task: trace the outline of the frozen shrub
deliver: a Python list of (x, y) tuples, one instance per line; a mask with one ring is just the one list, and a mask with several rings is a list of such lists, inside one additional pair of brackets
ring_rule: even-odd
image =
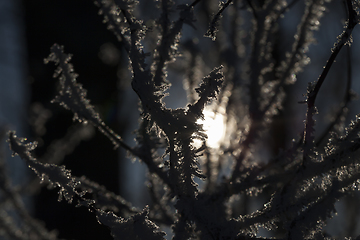
[[(53, 101), (74, 113), (73, 120), (85, 124), (91, 124), (108, 137), (115, 147), (122, 147), (133, 157), (146, 164), (148, 171), (148, 189), (153, 200), (142, 210), (135, 208), (121, 197), (85, 177), (72, 176), (71, 171), (57, 161), (43, 162), (37, 160), (31, 153), (37, 144), (18, 137), (13, 130), (8, 133), (8, 141), (13, 154), (19, 155), (41, 180), (48, 182), (50, 186), (59, 189), (59, 199), (87, 208), (95, 215), (99, 223), (108, 227), (114, 239), (165, 239), (164, 227), (172, 228), (172, 239), (318, 239), (333, 238), (323, 228), (336, 212), (335, 202), (359, 190), (360, 168), (358, 164), (360, 143), (360, 122), (358, 117), (342, 132), (339, 126), (346, 113), (347, 106), (352, 98), (350, 73), (346, 82), (346, 93), (340, 109), (324, 132), (316, 139), (315, 131), (316, 99), (337, 56), (343, 47), (351, 42), (351, 34), (358, 21), (358, 1), (347, 0), (345, 6), (348, 19), (333, 48), (329, 52), (330, 56), (319, 78), (309, 84), (303, 103), (307, 107), (302, 134), (275, 157), (268, 154), (256, 154), (264, 136), (272, 141), (269, 132), (276, 117), (284, 109), (288, 86), (296, 82), (296, 77), (309, 62), (308, 51), (314, 40), (313, 32), (318, 29), (326, 6), (323, 0), (288, 1), (282, 0), (254, 1), (220, 1), (217, 10), (212, 9), (215, 1), (196, 0), (188, 4), (170, 0), (160, 0), (155, 2), (160, 13), (152, 27), (144, 23), (138, 7), (143, 2), (120, 0), (95, 0), (106, 25), (117, 37), (128, 56), (131, 75), (131, 86), (139, 98), (140, 115), (136, 146), (132, 147), (104, 123), (87, 96), (86, 90), (76, 81), (77, 75), (71, 62), (71, 55), (64, 52), (64, 47), (54, 43), (44, 63), (54, 62), (57, 67), (53, 76), (59, 80), (59, 90)], [(32, 222), (30, 215), (23, 219), (27, 227), (21, 232), (15, 225), (5, 221), (5, 213), (0, 213), (0, 233), (8, 238), (29, 239), (56, 239), (56, 235), (47, 231), (40, 223)], [(280, 57), (276, 53), (276, 47), (279, 21), (289, 9), (304, 6), (302, 18), (296, 30), (291, 48), (280, 51)], [(184, 70), (184, 85), (188, 92), (188, 103), (184, 108), (170, 109), (163, 100), (172, 84), (167, 71), (177, 67)], [(226, 137), (214, 148), (207, 140), (209, 131), (206, 127), (206, 115), (210, 110), (215, 118), (220, 114), (226, 128)], [(185, 25), (189, 25), (193, 32), (202, 32), (204, 40), (182, 41)], [(6, 178), (2, 178), (1, 186), (10, 202), (16, 204), (20, 201), (15, 192), (7, 188)], [(252, 212), (248, 203), (259, 196), (266, 202), (263, 206)], [(213, 10), (207, 30), (196, 21), (197, 16), (208, 15)], [(21, 213), (27, 214), (19, 203), (15, 209)], [(266, 229), (267, 233), (260, 238), (259, 229)], [(354, 238), (355, 230), (343, 234)], [(250, 33), (247, 38), (240, 34), (244, 30)], [(324, 149), (318, 145), (326, 140), (327, 144)], [(177, 65), (179, 61), (186, 65), (185, 69)], [(153, 35), (157, 37), (155, 44), (151, 45)], [(204, 47), (195, 42), (203, 41)]]

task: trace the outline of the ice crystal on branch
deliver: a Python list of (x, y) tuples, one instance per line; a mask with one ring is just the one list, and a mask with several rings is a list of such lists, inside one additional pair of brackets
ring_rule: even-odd
[(220, 19), (221, 21), (223, 11), (231, 4), (232, 4), (233, 0), (227, 0), (226, 2), (222, 2), (222, 0), (219, 4), (219, 8), (218, 12), (214, 15), (212, 20), (210, 24), (210, 26), (208, 30), (204, 36), (207, 37), (211, 38), (214, 42), (216, 39), (216, 33), (220, 30), (218, 29), (219, 23)]
[[(146, 209), (141, 213), (139, 213), (127, 220), (117, 216), (112, 212), (105, 212), (99, 208), (96, 207), (96, 201), (84, 198), (87, 191), (83, 189), (90, 189), (93, 191), (100, 188), (85, 179), (78, 179), (72, 176), (70, 171), (63, 166), (58, 166), (54, 164), (41, 163), (31, 156), (30, 151), (34, 149), (34, 147), (28, 143), (23, 143), (24, 140), (17, 137), (14, 132), (9, 132), (9, 137), (8, 141), (14, 154), (18, 154), (38, 176), (43, 181), (49, 181), (50, 186), (55, 187), (59, 187), (59, 202), (63, 197), (68, 203), (72, 203), (75, 198), (78, 202), (78, 206), (84, 206), (95, 212), (100, 222), (111, 229), (114, 239), (163, 239), (164, 232), (158, 231), (159, 227), (148, 219), (148, 209)], [(83, 180), (87, 185), (87, 187), (83, 186), (81, 187), (82, 182), (78, 180)], [(80, 186), (82, 191), (76, 191)]]
[(141, 239), (146, 240), (144, 239), (155, 240), (162, 240), (166, 239), (163, 237), (166, 233), (159, 231), (159, 227), (152, 222), (148, 219), (148, 208), (145, 208), (142, 213), (137, 214), (130, 218), (126, 220), (122, 218), (117, 216), (110, 212), (98, 211), (97, 216), (98, 220), (103, 224), (108, 226), (111, 230), (111, 233), (115, 240), (126, 240)]
[(62, 196), (63, 198), (70, 203), (73, 201), (74, 196), (79, 194), (75, 189), (77, 182), (71, 175), (70, 171), (66, 170), (64, 166), (59, 167), (53, 164), (45, 164), (38, 162), (35, 158), (34, 159), (29, 151), (34, 150), (34, 146), (24, 143), (23, 139), (17, 137), (14, 132), (9, 132), (9, 139), (10, 147), (14, 154), (18, 154), (23, 160), (25, 160), (30, 169), (34, 171), (42, 181), (49, 180), (52, 186), (60, 187), (59, 196), (60, 201)]
[(74, 114), (74, 120), (85, 123), (90, 122), (109, 138), (115, 146), (115, 148), (123, 144), (121, 138), (108, 127), (105, 124), (101, 119), (98, 113), (94, 110), (94, 106), (91, 105), (89, 100), (86, 97), (86, 91), (79, 82), (78, 84), (76, 80), (77, 75), (74, 71), (72, 64), (70, 63), (71, 55), (63, 53), (63, 47), (61, 47), (57, 44), (54, 44), (51, 49), (51, 53), (48, 58), (45, 59), (45, 64), (51, 61), (55, 63), (58, 67), (55, 71), (54, 78), (59, 77), (60, 84), (61, 88), (59, 91), (59, 93), (52, 102), (55, 102), (62, 106), (66, 109), (71, 110)]
[(199, 117), (203, 118), (203, 112), (205, 105), (211, 101), (213, 99), (215, 99), (221, 88), (224, 78), (222, 70), (223, 70), (223, 66), (219, 66), (221, 67), (214, 68), (211, 73), (202, 80), (202, 82), (199, 87), (195, 89), (199, 96), (199, 98), (194, 104), (190, 104), (188, 105), (189, 109), (189, 113), (197, 115)]

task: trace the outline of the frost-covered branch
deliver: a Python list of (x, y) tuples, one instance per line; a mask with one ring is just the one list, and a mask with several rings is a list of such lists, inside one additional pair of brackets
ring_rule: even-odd
[[(59, 198), (91, 211), (99, 223), (108, 227), (114, 239), (164, 239), (165, 231), (171, 233), (174, 240), (265, 239), (325, 239), (329, 235), (322, 229), (336, 212), (335, 203), (360, 190), (360, 119), (359, 115), (343, 132), (333, 133), (329, 132), (343, 115), (351, 97), (351, 61), (347, 62), (348, 79), (341, 109), (332, 123), (318, 122), (329, 126), (319, 139), (328, 141), (323, 152), (315, 141), (315, 101), (338, 54), (344, 45), (350, 43), (352, 32), (359, 20), (357, 1), (346, 0), (348, 20), (318, 80), (308, 86), (306, 97), (307, 112), (303, 126), (296, 117), (286, 113), (297, 111), (299, 106), (292, 106), (294, 92), (288, 86), (301, 78), (301, 71), (307, 71), (309, 45), (315, 42), (313, 31), (319, 29), (323, 14), (333, 14), (325, 11), (325, 0), (287, 1), (283, 0), (255, 1), (205, 1), (197, 0), (181, 2), (176, 0), (160, 0), (152, 5), (144, 1), (128, 0), (95, 0), (105, 24), (115, 34), (129, 61), (127, 66), (121, 62), (118, 71), (128, 71), (132, 89), (138, 97), (140, 114), (133, 147), (106, 125), (88, 98), (86, 91), (78, 81), (71, 62), (71, 55), (64, 53), (63, 47), (56, 44), (51, 47), (51, 54), (44, 62), (54, 62), (57, 66), (54, 77), (59, 79), (59, 89), (53, 101), (73, 112), (75, 120), (81, 124), (89, 123), (106, 136), (116, 147), (120, 146), (147, 167), (145, 184), (149, 191), (142, 206), (134, 206), (125, 195), (120, 196), (85, 176), (75, 177), (61, 162), (82, 140), (90, 137), (92, 128), (77, 127), (69, 131), (64, 138), (51, 144), (40, 157), (35, 158), (31, 152), (36, 148), (36, 143), (19, 138), (10, 130), (8, 139), (13, 155), (19, 155), (30, 169), (48, 186), (59, 190)], [(55, 235), (29, 216), (19, 198), (19, 191), (33, 193), (31, 183), (14, 191), (8, 181), (4, 170), (0, 164), (0, 203), (4, 210), (9, 203), (26, 224), (24, 232), (7, 210), (0, 211), (0, 235), (15, 239), (29, 239), (26, 234), (31, 233), (42, 239), (56, 239)], [(165, 99), (177, 79), (183, 79), (189, 98), (187, 103), (178, 108), (170, 108)], [(298, 6), (302, 16), (297, 28), (295, 23), (291, 44), (284, 46), (283, 24)], [(210, 141), (215, 135), (219, 136), (217, 146), (211, 146)], [(45, 132), (43, 121), (40, 128)], [(346, 235), (358, 233), (348, 231)], [(215, 121), (219, 115), (222, 121)], [(265, 238), (262, 229), (267, 230)], [(133, 191), (139, 191), (136, 185)]]
[(88, 181), (85, 181), (86, 187), (78, 191), (77, 188), (82, 184), (80, 180), (85, 180), (83, 179), (77, 179), (70, 174), (72, 173), (63, 166), (59, 166), (52, 164), (44, 164), (39, 162), (31, 155), (30, 151), (34, 150), (36, 146), (36, 143), (32, 142), (25, 143), (26, 139), (17, 137), (14, 132), (9, 132), (9, 143), (14, 155), (19, 155), (36, 174), (43, 181), (48, 181), (51, 187), (59, 187), (59, 202), (63, 199), (69, 203), (71, 203), (76, 199), (78, 206), (84, 206), (95, 212), (99, 221), (110, 228), (114, 239), (163, 239), (164, 232), (158, 231), (158, 227), (147, 218), (148, 210), (146, 209), (142, 212), (128, 219), (120, 218), (111, 211), (106, 212), (101, 209), (96, 207), (97, 202), (94, 200), (89, 200), (84, 197), (88, 190), (92, 192), (96, 189), (100, 189)]

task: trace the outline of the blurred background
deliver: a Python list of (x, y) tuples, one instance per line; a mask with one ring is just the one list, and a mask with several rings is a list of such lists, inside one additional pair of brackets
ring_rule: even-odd
[[(57, 80), (52, 77), (55, 68), (52, 63), (45, 65), (44, 60), (49, 54), (50, 47), (55, 43), (63, 45), (66, 53), (73, 54), (72, 62), (75, 72), (79, 74), (78, 80), (87, 91), (88, 97), (106, 124), (123, 137), (131, 147), (135, 144), (133, 131), (137, 128), (139, 114), (137, 97), (130, 87), (131, 76), (128, 70), (127, 55), (112, 32), (106, 29), (102, 16), (98, 15), (98, 9), (91, 1), (83, 0), (33, 0), (29, 1), (11, 0), (0, 0), (0, 123), (7, 129), (16, 130), (17, 134), (39, 142), (35, 155), (45, 160), (51, 146), (81, 127), (72, 120), (73, 114), (59, 106), (50, 102), (55, 96), (58, 88)], [(144, 207), (148, 197), (144, 181), (146, 174), (144, 166), (137, 161), (133, 163), (122, 150), (114, 150), (110, 141), (98, 131), (90, 127), (83, 130), (81, 137), (74, 142), (74, 149), (64, 156), (62, 163), (76, 176), (84, 175), (134, 203), (138, 207)], [(298, 81), (287, 89), (288, 93), (285, 109), (276, 118), (272, 127), (272, 132), (287, 132), (276, 137), (277, 141), (266, 150), (266, 154), (277, 154), (275, 149), (288, 147), (292, 138), (297, 138), (303, 127), (305, 107), (298, 104), (306, 90), (307, 83), (316, 80), (328, 58), (337, 36), (342, 32), (346, 15), (342, 1), (334, 1), (328, 5), (319, 30), (314, 33), (319, 44), (311, 45), (309, 52), (311, 63), (305, 67), (304, 72), (297, 76)], [(59, 233), (59, 238), (72, 239), (111, 239), (108, 229), (97, 223), (94, 215), (84, 208), (77, 208), (65, 202), (58, 202), (57, 190), (50, 190), (45, 187), (34, 193), (32, 198), (26, 198), (27, 205), (34, 217), (42, 220), (50, 230), (56, 229)], [(346, 47), (339, 55), (326, 84), (320, 92), (317, 102), (319, 110), (318, 121), (329, 122), (332, 111), (343, 99), (349, 63), (353, 66), (351, 70), (353, 79), (352, 89), (356, 92), (360, 92), (358, 65), (359, 61), (360, 34), (355, 27), (351, 54)], [(220, 61), (211, 57), (211, 48), (216, 47), (211, 40), (202, 38), (208, 25), (209, 14), (198, 13), (197, 30), (185, 25), (181, 44), (191, 41), (200, 49), (209, 53), (202, 53), (204, 69), (212, 69)], [(290, 50), (296, 27), (302, 16), (303, 6), (300, 0), (289, 12), (284, 14), (284, 20), (279, 23), (279, 43), (275, 51)], [(168, 107), (176, 108), (185, 106), (187, 102), (185, 90), (182, 85), (184, 66), (170, 68), (169, 79), (173, 86), (166, 101)], [(10, 158), (11, 154), (4, 143), (3, 150), (8, 162), (7, 170), (10, 175), (14, 186), (22, 185), (34, 175), (19, 158)], [(151, 27), (151, 20), (160, 16), (153, 1), (140, 1), (141, 7), (137, 13)], [(357, 100), (350, 104), (348, 123), (360, 110)], [(212, 4), (215, 12), (218, 1), (202, 1), (197, 8), (204, 9), (206, 4)], [(250, 15), (243, 10), (244, 25)], [(242, 36), (245, 45), (249, 34), (245, 31)], [(327, 125), (318, 125), (316, 131), (321, 132)], [(209, 71), (205, 71), (203, 76), (207, 75)], [(144, 48), (152, 47), (151, 43)], [(186, 59), (181, 57), (180, 63)]]

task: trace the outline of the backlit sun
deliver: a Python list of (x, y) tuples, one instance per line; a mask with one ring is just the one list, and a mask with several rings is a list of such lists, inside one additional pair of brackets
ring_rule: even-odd
[[(223, 114), (219, 113), (215, 113), (214, 111), (207, 109), (205, 109), (203, 113), (204, 115), (204, 119), (199, 119), (196, 123), (203, 124), (203, 128), (208, 137), (206, 141), (208, 147), (215, 148), (219, 148), (221, 143), (224, 138), (225, 132), (225, 118)], [(196, 141), (194, 145), (197, 145)]]

